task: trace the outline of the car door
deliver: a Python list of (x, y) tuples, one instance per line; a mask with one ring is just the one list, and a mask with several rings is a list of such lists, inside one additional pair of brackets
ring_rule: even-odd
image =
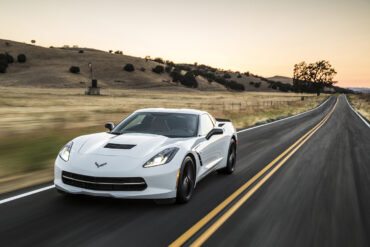
[(209, 116), (208, 114), (204, 114), (200, 116), (199, 130), (199, 134), (201, 141), (195, 148), (195, 150), (198, 154), (201, 161), (201, 166), (198, 173), (199, 177), (202, 177), (212, 170), (219, 162), (222, 158), (221, 156), (220, 143), (223, 139), (223, 135), (216, 135), (212, 136), (208, 141), (205, 136), (215, 127), (215, 124)]

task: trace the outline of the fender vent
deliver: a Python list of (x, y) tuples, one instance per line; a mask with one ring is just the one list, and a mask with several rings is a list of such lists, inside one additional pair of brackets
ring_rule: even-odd
[(129, 144), (119, 144), (109, 143), (105, 145), (104, 148), (117, 149), (130, 149), (136, 146), (137, 145)]

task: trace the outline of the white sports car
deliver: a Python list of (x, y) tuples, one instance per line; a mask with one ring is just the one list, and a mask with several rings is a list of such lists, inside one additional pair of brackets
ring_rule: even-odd
[(115, 128), (113, 122), (105, 125), (110, 131), (77, 137), (65, 145), (60, 152), (55, 162), (55, 174), (54, 183), (58, 191), (62, 193), (82, 194), (122, 198), (171, 199), (181, 203), (189, 201), (192, 196), (196, 184), (209, 173), (216, 170), (225, 174), (230, 174), (234, 171), (236, 159), (237, 135), (235, 129), (230, 121), (225, 119), (215, 119), (206, 112), (197, 110), (153, 108), (138, 110), (119, 123)]

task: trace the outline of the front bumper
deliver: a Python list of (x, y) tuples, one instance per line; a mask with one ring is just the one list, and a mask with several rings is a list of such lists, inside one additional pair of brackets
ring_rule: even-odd
[[(75, 194), (83, 194), (93, 196), (97, 196), (119, 198), (155, 199), (161, 199), (176, 198), (176, 187), (178, 168), (171, 164), (170, 163), (165, 165), (151, 168), (140, 168), (139, 177), (142, 177), (147, 185), (145, 189), (137, 191), (114, 191), (110, 190), (108, 191), (83, 188), (64, 183), (62, 177), (62, 172), (64, 171), (86, 176), (96, 176), (96, 174), (92, 174), (85, 170), (74, 169), (72, 165), (64, 162), (57, 158), (54, 170), (54, 183), (56, 188), (65, 192)], [(132, 174), (124, 174), (124, 177), (138, 177), (137, 174), (130, 173)], [(117, 177), (120, 172), (110, 173), (110, 177)], [(108, 173), (103, 176), (107, 177)]]

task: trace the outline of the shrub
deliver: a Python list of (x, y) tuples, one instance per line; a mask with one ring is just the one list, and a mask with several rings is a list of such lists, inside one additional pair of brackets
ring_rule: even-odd
[(280, 86), (279, 89), (279, 90), (283, 92), (287, 92), (290, 90), (288, 88), (284, 86)]
[(177, 68), (170, 73), (173, 82), (179, 82), (183, 85), (187, 87), (193, 88), (197, 88), (198, 87), (198, 83), (193, 72), (188, 72), (184, 75), (182, 75), (180, 71)]
[(166, 66), (165, 69), (166, 72), (169, 73), (172, 71), (172, 67), (170, 66)]
[(233, 81), (228, 82), (226, 85), (227, 88), (238, 91), (244, 91), (245, 89), (244, 85), (232, 80)]
[(7, 68), (7, 65), (3, 63), (0, 62), (0, 73), (5, 73)]
[(143, 66), (142, 68), (141, 66), (140, 71), (145, 72), (146, 70)]
[(212, 73), (206, 73), (204, 76), (207, 78), (208, 82), (212, 82), (215, 81), (216, 76)]
[(242, 76), (243, 75), (239, 74), (238, 73), (237, 78), (242, 78)]
[(118, 54), (122, 55), (124, 53), (122, 51), (118, 50), (113, 53)]
[(226, 73), (222, 76), (226, 79), (232, 78), (231, 77), (231, 75), (227, 73)]
[(191, 71), (191, 68), (189, 66), (183, 65), (176, 65), (175, 68), (179, 71), (183, 70), (187, 71)]
[(179, 71), (175, 70), (171, 72), (170, 75), (172, 77), (172, 81), (175, 82), (181, 82), (183, 80), (183, 76)]
[(152, 69), (153, 72), (159, 74), (163, 73), (164, 71), (164, 67), (160, 65), (157, 65), (156, 67)]
[(112, 53), (113, 51), (114, 50), (109, 50), (109, 53)]
[(153, 61), (163, 64), (164, 64), (164, 63), (163, 59), (158, 57), (159, 58), (155, 58)]
[(249, 82), (250, 85), (254, 85), (254, 82), (252, 81)]
[(5, 63), (7, 63), (7, 58), (6, 54), (0, 54), (0, 62)]
[(185, 74), (180, 82), (181, 82), (181, 84), (187, 87), (196, 88), (198, 87), (198, 85), (197, 81), (192, 72), (191, 73), (190, 71)]
[(12, 57), (10, 54), (6, 53), (5, 54), (8, 64), (11, 63), (15, 62), (14, 61), (13, 55)]
[(250, 75), (250, 73), (248, 72), (243, 73), (245, 74), (245, 76), (249, 77)]
[(173, 61), (168, 60), (167, 59), (165, 63), (169, 66), (174, 67), (175, 65)]
[(48, 47), (51, 48), (51, 49), (55, 47), (53, 46)]
[(0, 73), (5, 73), (8, 66), (8, 63), (7, 58), (5, 54), (0, 54)]
[(20, 63), (25, 63), (26, 61), (26, 56), (23, 54), (19, 54), (17, 57), (17, 61)]
[(71, 73), (75, 73), (75, 74), (80, 72), (80, 68), (77, 66), (71, 66), (69, 70)]
[(10, 43), (9, 42), (5, 42), (6, 47), (7, 46), (10, 46)]
[(261, 82), (257, 83), (256, 83), (253, 85), (257, 88), (259, 88), (261, 84)]
[(133, 65), (133, 64), (128, 63), (128, 64), (125, 65), (123, 69), (126, 71), (131, 72), (133, 72), (135, 69)]
[(79, 50), (79, 53), (84, 53), (84, 50)]

